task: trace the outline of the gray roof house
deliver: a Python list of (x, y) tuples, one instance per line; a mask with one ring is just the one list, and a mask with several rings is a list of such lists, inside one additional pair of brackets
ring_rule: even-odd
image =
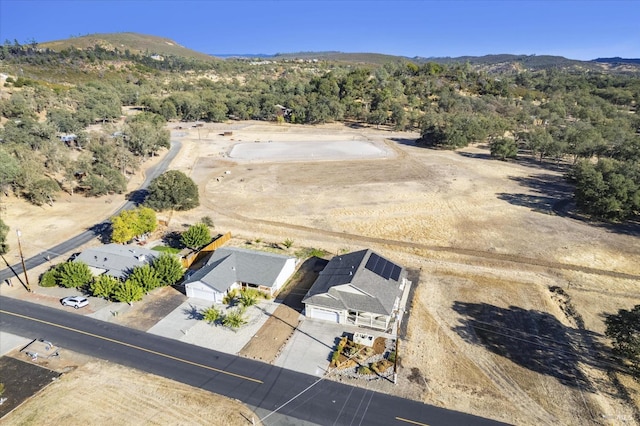
[(221, 303), (225, 295), (231, 290), (246, 287), (255, 288), (273, 297), (286, 282), (296, 269), (297, 258), (271, 253), (238, 248), (224, 247), (216, 250), (202, 268), (196, 271), (185, 280), (185, 288), (187, 296)]
[(342, 324), (348, 324), (385, 330), (389, 329), (393, 319), (403, 307), (399, 305), (403, 299), (403, 293), (408, 290), (411, 282), (407, 280), (407, 273), (405, 269), (367, 249), (333, 257), (321, 272), (303, 300), (306, 317), (320, 319)]
[(94, 275), (106, 274), (122, 280), (126, 279), (129, 273), (136, 267), (151, 263), (161, 253), (136, 246), (116, 244), (113, 243), (105, 245), (87, 249), (80, 253), (74, 260), (76, 262), (83, 262), (87, 264)]

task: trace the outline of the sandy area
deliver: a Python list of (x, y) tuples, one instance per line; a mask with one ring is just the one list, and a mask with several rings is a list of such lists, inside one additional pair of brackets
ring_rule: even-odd
[[(634, 306), (640, 299), (640, 248), (638, 228), (614, 229), (579, 220), (557, 207), (571, 195), (559, 171), (530, 162), (501, 162), (489, 159), (487, 149), (473, 146), (456, 152), (425, 149), (412, 144), (417, 135), (336, 124), (317, 126), (272, 125), (261, 122), (236, 122), (183, 130), (183, 148), (171, 166), (190, 175), (200, 186), (201, 206), (191, 211), (160, 214), (174, 230), (210, 215), (219, 231), (230, 231), (239, 239), (280, 242), (290, 238), (296, 247), (318, 247), (332, 253), (369, 247), (421, 275), (408, 319), (406, 340), (400, 341), (401, 372), (398, 385), (379, 389), (434, 404), (516, 424), (621, 424), (639, 424), (640, 388), (597, 355), (605, 351), (603, 315)], [(25, 251), (38, 252), (107, 216), (119, 203), (81, 198), (58, 201), (53, 207), (33, 208), (18, 200), (5, 200), (5, 221), (13, 228), (23, 229)], [(284, 161), (274, 162), (255, 152), (237, 161), (229, 156), (240, 143), (261, 146), (314, 142), (330, 145), (342, 141), (366, 142), (388, 153), (381, 159), (324, 156), (322, 161), (292, 155)], [(552, 285), (563, 289), (562, 294), (548, 290)], [(39, 225), (27, 235), (30, 223)], [(43, 226), (56, 232), (38, 232)]]

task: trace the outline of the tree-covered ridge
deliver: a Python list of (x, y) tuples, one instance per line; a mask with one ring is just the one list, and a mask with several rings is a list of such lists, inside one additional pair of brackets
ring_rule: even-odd
[[(168, 134), (161, 130), (165, 120), (203, 121), (216, 122), (232, 119), (278, 120), (301, 124), (354, 121), (401, 130), (420, 130), (420, 144), (444, 148), (456, 148), (479, 142), (490, 143), (499, 158), (511, 158), (515, 143), (517, 154), (531, 154), (541, 161), (576, 163), (570, 177), (577, 182), (577, 203), (589, 214), (615, 221), (637, 215), (638, 162), (640, 158), (638, 105), (640, 101), (640, 79), (631, 75), (556, 70), (510, 71), (495, 76), (467, 64), (388, 62), (381, 66), (356, 66), (334, 63), (218, 61), (207, 65), (207, 72), (194, 69), (184, 74), (182, 66), (150, 68), (130, 54), (130, 61), (121, 60), (125, 54), (97, 47), (91, 51), (102, 57), (91, 81), (73, 85), (57, 85), (28, 74), (26, 65), (21, 76), (7, 79), (7, 95), (0, 103), (0, 112), (7, 120), (1, 133), (0, 155), (9, 166), (0, 176), (2, 182), (36, 203), (53, 202), (58, 187), (76, 187), (93, 195), (122, 190), (120, 177), (136, 169), (139, 160), (168, 145)], [(138, 105), (149, 113), (126, 121), (125, 128), (89, 136), (83, 131), (88, 124), (117, 122), (123, 105)], [(41, 55), (67, 64), (68, 54), (19, 46), (3, 67), (34, 62)], [(58, 132), (73, 132), (77, 137), (72, 147), (61, 146), (56, 139)], [(69, 148), (91, 154), (69, 162)], [(593, 210), (593, 198), (609, 198)], [(79, 56), (73, 60), (85, 65), (93, 60)], [(613, 163), (595, 163), (609, 158)], [(599, 184), (593, 191), (590, 182)]]

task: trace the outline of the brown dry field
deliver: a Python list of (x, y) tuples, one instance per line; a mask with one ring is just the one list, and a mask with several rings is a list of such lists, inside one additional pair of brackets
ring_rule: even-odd
[[(640, 299), (640, 247), (638, 228), (617, 229), (589, 223), (571, 215), (571, 203), (556, 203), (571, 196), (558, 169), (528, 161), (502, 162), (489, 159), (487, 150), (478, 146), (456, 151), (430, 150), (412, 145), (417, 134), (335, 124), (307, 127), (250, 122), (235, 123), (183, 130), (182, 150), (170, 167), (188, 173), (200, 187), (201, 206), (191, 211), (159, 215), (176, 231), (209, 215), (220, 232), (230, 231), (238, 239), (280, 242), (290, 238), (296, 247), (317, 247), (332, 253), (369, 247), (413, 270), (420, 277), (408, 317), (406, 338), (400, 341), (401, 367), (398, 386), (380, 386), (379, 390), (457, 410), (520, 425), (557, 424), (640, 424), (640, 387), (599, 354), (606, 351), (603, 315), (636, 305)], [(35, 208), (13, 198), (4, 201), (4, 219), (13, 229), (22, 228), (25, 254), (35, 254), (108, 216), (124, 198), (112, 195), (108, 200), (64, 197), (52, 207)], [(396, 153), (389, 158), (372, 160), (297, 162), (237, 162), (225, 155), (236, 142), (348, 140), (367, 140)], [(14, 251), (6, 257), (12, 263), (16, 260), (15, 241), (9, 240)], [(233, 130), (233, 136), (222, 137), (223, 130)], [(130, 182), (134, 190), (140, 176)], [(562, 292), (548, 290), (556, 285)]]
[[(120, 425), (231, 425), (251, 424), (252, 411), (239, 402), (157, 376), (104, 361), (100, 361), (75, 353), (63, 350), (60, 359), (47, 367), (64, 373), (35, 396), (25, 402), (19, 407), (2, 418), (2, 425), (103, 425), (107, 424)], [(23, 360), (19, 353), (13, 355)]]

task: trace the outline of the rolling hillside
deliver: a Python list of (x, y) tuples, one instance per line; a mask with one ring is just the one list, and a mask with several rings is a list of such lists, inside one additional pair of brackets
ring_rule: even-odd
[(111, 51), (118, 50), (122, 52), (128, 50), (132, 53), (167, 56), (173, 56), (208, 61), (214, 61), (217, 59), (206, 54), (189, 49), (169, 39), (151, 35), (146, 35), (134, 33), (111, 33), (109, 34), (93, 34), (61, 40), (40, 43), (38, 47), (58, 51), (71, 48), (83, 49), (92, 48), (97, 45), (107, 50)]

